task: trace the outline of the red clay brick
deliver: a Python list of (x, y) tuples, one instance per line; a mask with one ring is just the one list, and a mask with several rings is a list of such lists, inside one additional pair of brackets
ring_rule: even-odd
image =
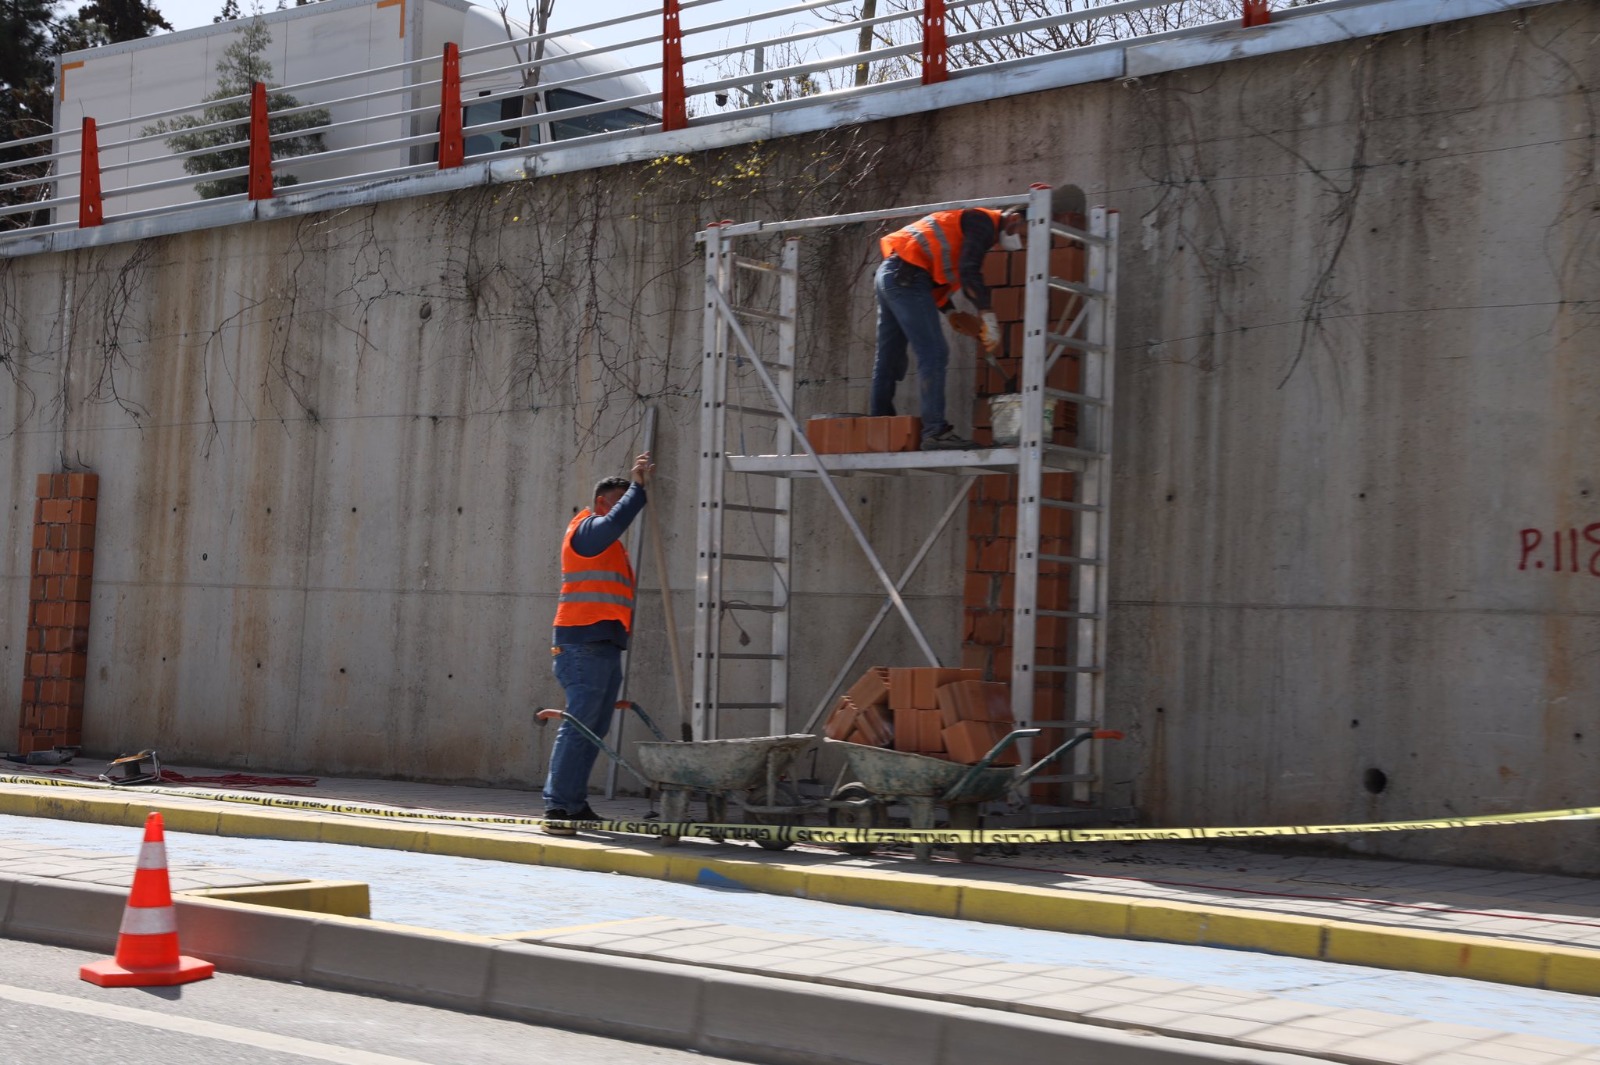
[(1013, 501), (1015, 497), (1015, 478), (1008, 475), (999, 474), (980, 477), (975, 490), (976, 498), (988, 502), (1004, 503)]
[(98, 498), (98, 475), (94, 473), (78, 473), (68, 475), (67, 494), (73, 498), (90, 499)]
[[(42, 678), (51, 676), (49, 656), (42, 653), (30, 653), (27, 660), (28, 664), (27, 670), (28, 676)], [(42, 631), (40, 635), (42, 640)]]
[(909, 752), (916, 752), (920, 750), (921, 732), (919, 718), (921, 711), (914, 709), (897, 709), (893, 712), (894, 736), (894, 749)]
[(891, 419), (888, 447), (889, 452), (920, 451), (922, 426), (920, 416), (896, 416)]
[(1052, 617), (1038, 617), (1036, 621), (1036, 644), (1041, 647), (1065, 647), (1068, 636), (1068, 619)]
[(80, 576), (70, 576), (57, 579), (60, 581), (60, 597), (65, 601), (86, 602), (90, 598), (91, 584), (91, 578)]
[(60, 672), (56, 675), (72, 678), (81, 678), (86, 676), (87, 668), (87, 655), (80, 652), (67, 652), (55, 657), (60, 657)]
[(992, 610), (971, 613), (971, 642), (981, 646), (996, 647), (1007, 643), (1010, 635), (1010, 613), (1005, 611)]
[(58, 498), (51, 498), (43, 501), (40, 511), (41, 520), (47, 523), (66, 523), (70, 520), (73, 513), (72, 502), (66, 499)]
[(969, 566), (972, 570), (990, 573), (1004, 573), (1011, 570), (1014, 557), (1014, 540), (999, 538), (986, 538), (975, 542), (976, 550), (975, 565)]
[(1050, 255), (1049, 268), (1052, 276), (1071, 281), (1083, 281), (1085, 274), (1085, 256), (1082, 248), (1075, 246), (1052, 248)]
[(69, 525), (61, 528), (62, 540), (60, 546), (70, 550), (83, 549), (93, 549), (95, 545), (95, 531), (93, 526), (85, 525)]
[(991, 290), (991, 308), (1001, 322), (1021, 322), (1023, 304), (1022, 297), (1023, 293), (1021, 288), (1009, 287)]
[(29, 598), (32, 600), (40, 600), (48, 598), (47, 594), (47, 586), (45, 578), (41, 577), (34, 577), (30, 580), (29, 591)]
[(836, 701), (825, 725), (825, 736), (834, 739), (846, 739), (855, 728), (858, 711), (846, 696)]
[(993, 574), (981, 573), (968, 573), (964, 579), (963, 598), (963, 605), (969, 609), (988, 609), (993, 606), (994, 582)]
[(954, 681), (970, 679), (980, 679), (973, 671), (946, 667), (919, 667), (913, 671), (913, 700), (911, 705), (919, 709), (938, 709), (937, 691), (940, 686)]
[(94, 525), (97, 517), (97, 504), (94, 500), (85, 499), (67, 501), (68, 511), (68, 522), (73, 524)]
[(983, 283), (991, 289), (1009, 284), (1009, 261), (1005, 252), (996, 249), (989, 252), (983, 260)]
[(68, 559), (66, 552), (46, 550), (36, 552), (35, 561), (35, 572), (48, 576), (53, 576), (67, 573)]
[(50, 544), (48, 534), (51, 528), (50, 526), (39, 524), (34, 526), (33, 530), (31, 547), (35, 550), (43, 549), (54, 545)]
[(889, 668), (889, 706), (895, 709), (907, 709), (914, 708), (914, 668)]
[(858, 420), (865, 423), (866, 446), (865, 450), (871, 453), (888, 453), (891, 434), (891, 417), (873, 417)]
[(1009, 277), (1012, 286), (1021, 286), (1026, 284), (1026, 265), (1027, 255), (1026, 250), (1007, 253), (1010, 261)]
[(867, 736), (870, 743), (875, 746), (888, 747), (893, 744), (894, 734), (889, 712), (885, 708), (875, 707), (860, 707), (858, 710), (857, 729)]
[(990, 648), (970, 643), (963, 646), (961, 654), (961, 664), (962, 668), (976, 671), (983, 675), (987, 674), (990, 662)]
[(967, 529), (969, 538), (992, 538), (996, 532), (996, 519), (998, 511), (998, 505), (970, 499), (968, 509)]
[(72, 706), (83, 707), (85, 700), (86, 682), (81, 679), (70, 681), (70, 686), (68, 703)]
[(53, 496), (51, 474), (39, 474), (36, 479), (36, 497), (40, 499), (45, 499)]
[(887, 706), (889, 702), (889, 687), (888, 668), (880, 666), (869, 667), (847, 692), (846, 696), (856, 707), (866, 707)]
[(28, 652), (39, 652), (43, 650), (43, 629), (31, 626), (27, 633), (25, 647)]
[(63, 608), (63, 617), (61, 623), (73, 628), (87, 628), (89, 624), (90, 612), (90, 605), (86, 602), (72, 602), (61, 604)]
[(65, 628), (44, 628), (45, 651), (52, 653), (72, 650), (72, 630)]
[(67, 574), (77, 576), (88, 576), (93, 573), (94, 555), (92, 550), (81, 549), (64, 552)]

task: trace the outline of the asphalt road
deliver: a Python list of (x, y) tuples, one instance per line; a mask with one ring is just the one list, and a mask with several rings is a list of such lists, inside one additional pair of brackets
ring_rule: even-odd
[(725, 1059), (363, 996), (227, 974), (174, 989), (103, 989), (77, 979), (78, 966), (101, 958), (81, 951), (9, 940), (0, 942), (0, 1065), (82, 1065), (87, 1062), (152, 1061), (167, 1065), (302, 1065), (313, 1062), (354, 1065), (527, 1065), (531, 1062), (558, 1062), (562, 1065), (675, 1065)]

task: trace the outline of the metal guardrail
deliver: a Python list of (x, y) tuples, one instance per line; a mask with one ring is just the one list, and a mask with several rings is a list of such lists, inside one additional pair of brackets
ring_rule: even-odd
[[(816, 105), (915, 83), (932, 84), (990, 67), (1047, 62), (1065, 53), (1054, 51), (997, 60), (980, 55), (983, 44), (1025, 54), (1027, 36), (1162, 9), (1164, 21), (1200, 18), (1187, 32), (1213, 32), (1221, 25), (1268, 21), (1267, 0), (1125, 0), (948, 35), (947, 17), (992, 0), (929, 0), (867, 19), (825, 20), (842, 6), (838, 0), (808, 0), (760, 13), (683, 27), (683, 13), (729, 7), (726, 0), (665, 0), (659, 8), (463, 50), (451, 44), (439, 55), (297, 83), (104, 122), (86, 119), (77, 147), (23, 158), (26, 148), (72, 138), (72, 130), (0, 143), (0, 188), (0, 194), (37, 189), (39, 198), (0, 207), (0, 228), (31, 219), (39, 224), (0, 230), (0, 243), (20, 236), (176, 212), (207, 204), (272, 197), (277, 173), (329, 161), (412, 148), (412, 164), (353, 171), (294, 185), (297, 192), (457, 167), (465, 161), (464, 142), (475, 135), (564, 127), (598, 116), (627, 116), (625, 127), (523, 144), (471, 155), (472, 160), (533, 156), (581, 140), (644, 136), (716, 120), (755, 106), (763, 112)], [(648, 91), (466, 125), (460, 120), (464, 86), (514, 77), (523, 84), (467, 99), (473, 107), (539, 94), (538, 98), (628, 76), (654, 80)], [(249, 105), (250, 117), (199, 124), (176, 132), (191, 134), (243, 130), (245, 138), (189, 151), (173, 151), (106, 164), (101, 157), (170, 139), (172, 132), (143, 133), (152, 123), (203, 114), (208, 108)], [(398, 125), (438, 127), (418, 134), (376, 139), (301, 155), (272, 158), (273, 142)], [(246, 177), (248, 192), (205, 198), (197, 194), (163, 205), (104, 214), (104, 203), (234, 177)], [(266, 93), (294, 95), (391, 73), (422, 80), (271, 111)], [(248, 153), (249, 165), (137, 182), (130, 176), (141, 169), (225, 153)], [(643, 23), (661, 30), (606, 45), (530, 58), (542, 43)], [(271, 120), (392, 99), (392, 109), (276, 134), (269, 132)], [(729, 45), (714, 36), (783, 18), (824, 21), (752, 42)], [(546, 82), (545, 67), (604, 58), (606, 68)], [(511, 62), (462, 74), (462, 59), (506, 55)], [(850, 35), (850, 49), (811, 58), (808, 54), (838, 35)], [(1154, 34), (1108, 34), (1119, 43), (1172, 36), (1170, 28)], [(131, 183), (100, 193), (104, 178), (113, 173)], [(887, 43), (862, 51), (855, 49), (864, 32)], [(636, 62), (641, 49), (661, 48), (660, 60)], [(120, 140), (97, 144), (106, 130), (119, 130)], [(76, 181), (79, 191), (60, 193), (56, 185)], [(765, 57), (783, 56), (781, 66), (765, 68)], [(685, 49), (695, 39), (706, 43), (698, 52)], [(416, 102), (436, 92), (440, 102)], [(417, 152), (434, 156), (416, 163)]]

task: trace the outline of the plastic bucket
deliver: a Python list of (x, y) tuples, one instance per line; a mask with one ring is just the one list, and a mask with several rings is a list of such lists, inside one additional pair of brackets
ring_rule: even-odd
[[(992, 430), (995, 444), (999, 446), (1015, 446), (1020, 440), (1022, 409), (1022, 396), (1018, 394), (993, 396), (989, 400)], [(1047, 443), (1050, 439), (1054, 421), (1055, 399), (1045, 399), (1042, 423), (1042, 436)]]

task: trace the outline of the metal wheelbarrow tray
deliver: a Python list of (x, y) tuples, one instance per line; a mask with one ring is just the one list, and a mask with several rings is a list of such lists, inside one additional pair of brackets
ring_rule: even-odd
[[(977, 764), (958, 763), (913, 753), (829, 739), (823, 742), (844, 754), (849, 782), (836, 790), (829, 804), (830, 822), (857, 827), (888, 827), (887, 807), (891, 801), (904, 801), (909, 807), (911, 829), (934, 829), (936, 806), (946, 807), (951, 829), (972, 830), (980, 826), (979, 804), (1002, 799), (1077, 746), (1092, 739), (1121, 739), (1121, 733), (1108, 730), (1082, 731), (1028, 767), (998, 767), (992, 763), (1018, 740), (1040, 734), (1040, 728), (1020, 728), (1007, 733)], [(957, 859), (965, 861), (975, 856), (976, 844), (959, 843), (952, 845)], [(916, 858), (925, 862), (932, 857), (931, 843), (914, 843)], [(875, 849), (872, 843), (843, 844), (849, 853), (866, 854)]]
[[(660, 817), (666, 823), (689, 821), (689, 804), (694, 791), (704, 791), (709, 822), (726, 822), (729, 796), (733, 796), (748, 822), (763, 824), (790, 824), (808, 808), (784, 778), (794, 760), (812, 747), (816, 738), (808, 733), (776, 736), (682, 742), (641, 743), (636, 750), (642, 775), (660, 794)], [(784, 842), (760, 840), (762, 848), (780, 850), (790, 846)], [(663, 842), (676, 842), (678, 836), (662, 835)]]

